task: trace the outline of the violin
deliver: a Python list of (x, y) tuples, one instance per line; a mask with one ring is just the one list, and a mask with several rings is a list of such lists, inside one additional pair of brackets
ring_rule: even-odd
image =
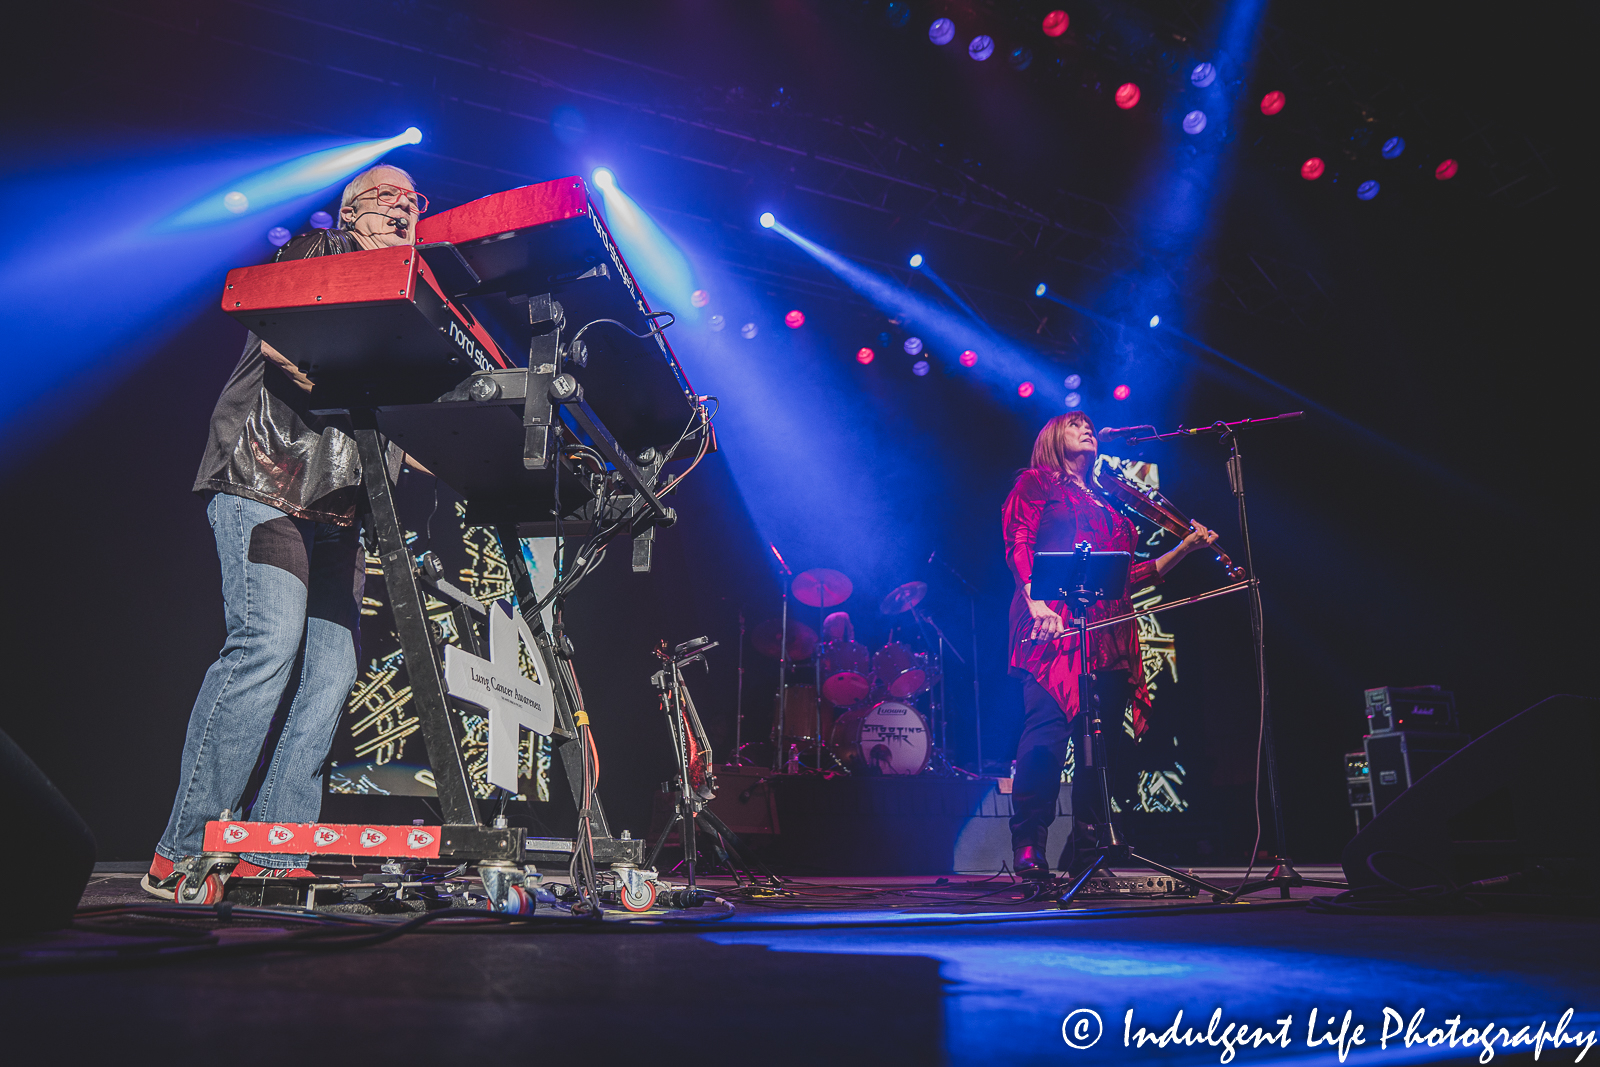
[[(1152, 523), (1179, 537), (1184, 537), (1191, 531), (1192, 523), (1156, 489), (1137, 484), (1109, 464), (1103, 464), (1095, 478), (1097, 486), (1110, 501), (1132, 517)], [(1237, 581), (1247, 577), (1244, 568), (1237, 565), (1214, 543), (1211, 547), (1216, 553), (1216, 558), (1230, 578)]]

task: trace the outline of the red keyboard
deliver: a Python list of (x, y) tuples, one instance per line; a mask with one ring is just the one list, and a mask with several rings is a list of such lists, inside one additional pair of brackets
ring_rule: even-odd
[(401, 246), (233, 269), (227, 276), (222, 303), (223, 309), (297, 363), (318, 387), (312, 399), (331, 403), (331, 393), (350, 403), (429, 402), (475, 371), (512, 367), (513, 363), (483, 326), (444, 295), (432, 270), (413, 247)]
[(586, 332), (587, 364), (565, 367), (582, 384), (588, 402), (622, 447), (635, 456), (650, 446), (663, 449), (675, 443), (694, 410), (693, 391), (663, 334), (649, 335), (651, 306), (627, 267), (581, 177), (568, 177), (493, 194), (418, 221), (417, 244), (231, 270), (222, 299), (222, 308), (297, 363), (316, 385), (311, 401), (317, 410), (364, 407), (383, 409), (434, 402), (476, 371), (524, 365), (539, 328), (530, 323), (528, 297), (548, 294), (563, 306), (565, 339), (595, 319), (618, 319), (633, 333), (604, 325)]

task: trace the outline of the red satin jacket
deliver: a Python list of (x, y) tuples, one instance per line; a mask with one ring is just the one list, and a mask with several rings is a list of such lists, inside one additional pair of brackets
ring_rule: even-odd
[[(1031, 579), (1035, 551), (1069, 551), (1085, 539), (1095, 551), (1135, 551), (1139, 537), (1133, 523), (1098, 497), (1051, 471), (1028, 468), (1018, 478), (1002, 509), (1002, 528), (1007, 561), (1017, 584), (1010, 610), (1011, 672), (1019, 677), (1031, 674), (1053, 697), (1071, 719), (1078, 711), (1077, 677), (1079, 670), (1076, 633), (1069, 631), (1050, 641), (1028, 641), (1032, 623), (1022, 586)], [(1143, 734), (1149, 704), (1136, 625), (1131, 621), (1088, 634), (1090, 669), (1128, 669), (1135, 685), (1133, 710), (1136, 732)], [(1090, 623), (1133, 611), (1128, 592), (1160, 582), (1153, 560), (1135, 561), (1130, 570), (1128, 589), (1120, 598), (1098, 602), (1090, 607)], [(1067, 619), (1065, 602), (1050, 601), (1049, 606)]]

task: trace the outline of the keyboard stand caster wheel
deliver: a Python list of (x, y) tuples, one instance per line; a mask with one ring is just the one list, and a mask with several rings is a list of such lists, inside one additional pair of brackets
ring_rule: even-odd
[(646, 912), (655, 905), (659, 888), (655, 870), (638, 868), (626, 863), (614, 863), (611, 870), (618, 877), (620, 902), (628, 912)]
[(180, 862), (175, 868), (179, 875), (175, 888), (174, 903), (185, 904), (212, 905), (221, 902), (224, 898), (226, 882), (233, 867), (238, 861), (237, 854), (207, 853)]

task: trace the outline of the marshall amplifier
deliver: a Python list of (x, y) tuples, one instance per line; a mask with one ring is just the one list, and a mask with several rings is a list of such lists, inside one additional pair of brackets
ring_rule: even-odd
[(1446, 733), (1456, 731), (1459, 727), (1453, 695), (1437, 686), (1383, 687), (1365, 691), (1365, 700), (1370, 734), (1376, 735), (1398, 731), (1416, 730)]
[(1368, 735), (1364, 740), (1369, 771), (1368, 777), (1373, 813), (1381, 811), (1432, 769), (1470, 741), (1466, 734), (1407, 731)]

